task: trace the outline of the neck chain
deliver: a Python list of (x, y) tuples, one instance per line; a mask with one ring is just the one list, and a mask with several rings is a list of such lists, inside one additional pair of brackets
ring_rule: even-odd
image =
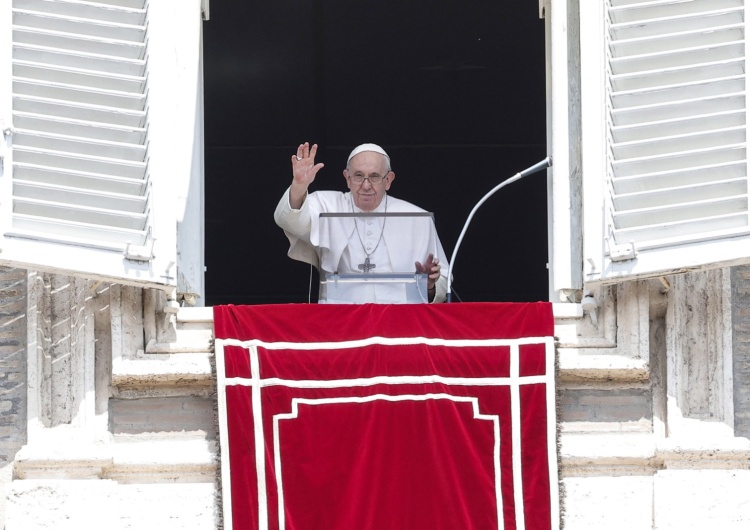
[[(378, 248), (383, 238), (384, 230), (387, 217), (384, 217), (383, 224), (381, 228), (381, 232), (377, 243), (371, 252), (368, 253), (365, 246), (358, 229), (357, 218), (354, 218), (355, 226), (355, 230), (363, 250), (366, 256), (364, 263), (358, 265), (357, 268), (366, 274), (376, 267), (376, 264), (370, 262), (370, 257)], [(384, 213), (387, 213), (387, 202), (388, 198), (386, 193), (385, 198)], [(354, 214), (354, 205), (352, 201), (352, 211)]]

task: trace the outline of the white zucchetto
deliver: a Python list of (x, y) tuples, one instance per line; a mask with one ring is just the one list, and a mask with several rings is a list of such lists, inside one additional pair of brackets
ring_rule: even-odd
[(363, 152), (375, 152), (383, 155), (387, 160), (388, 165), (390, 169), (390, 158), (383, 148), (375, 144), (371, 143), (366, 143), (358, 146), (352, 151), (347, 160), (347, 166), (353, 157)]

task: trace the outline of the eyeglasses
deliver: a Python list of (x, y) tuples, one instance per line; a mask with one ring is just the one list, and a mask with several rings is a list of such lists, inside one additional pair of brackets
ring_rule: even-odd
[(377, 185), (384, 181), (387, 177), (389, 172), (382, 176), (377, 174), (373, 175), (367, 176), (359, 174), (352, 175), (348, 177), (351, 182), (355, 184), (363, 184), (365, 179), (369, 180), (372, 185)]

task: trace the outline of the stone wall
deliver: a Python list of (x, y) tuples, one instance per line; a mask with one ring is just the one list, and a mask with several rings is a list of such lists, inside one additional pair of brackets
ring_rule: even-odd
[(732, 309), (734, 394), (735, 432), (736, 436), (750, 437), (750, 266), (739, 266), (732, 269), (731, 276), (733, 305)]
[[(16, 454), (26, 441), (27, 436), (26, 389), (27, 364), (26, 359), (26, 271), (20, 269), (0, 268), (0, 485), (5, 486), (12, 478), (13, 461)], [(2, 527), (5, 515), (5, 495), (0, 498), (0, 528)]]
[[(104, 521), (109, 528), (147, 527), (150, 522), (164, 530), (189, 527), (213, 530), (218, 527), (217, 442), (215, 421), (210, 308), (184, 308), (172, 313), (158, 292), (0, 268), (0, 462), (5, 489), (0, 514), (8, 530), (87, 527)], [(602, 287), (596, 294), (598, 306), (585, 312), (577, 303), (555, 306), (560, 372), (561, 471), (565, 490), (565, 530), (597, 528), (660, 530), (713, 526), (724, 530), (746, 528), (750, 520), (747, 492), (750, 488), (750, 337), (750, 267), (736, 267)]]
[(4, 368), (0, 382), (0, 451), (3, 487), (0, 529), (12, 530), (102, 528), (217, 529), (216, 436), (211, 358), (212, 342), (211, 312), (196, 307), (179, 316), (177, 307), (168, 306), (164, 293), (68, 276), (0, 269), (0, 360)]

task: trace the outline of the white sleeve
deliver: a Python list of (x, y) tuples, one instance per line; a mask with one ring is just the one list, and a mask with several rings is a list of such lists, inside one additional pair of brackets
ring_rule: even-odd
[(290, 234), (300, 239), (309, 240), (309, 236), (311, 228), (311, 217), (309, 209), (307, 206), (308, 201), (304, 201), (300, 209), (292, 209), (289, 203), (289, 189), (287, 189), (278, 204), (274, 213), (275, 222), (289, 235)]

